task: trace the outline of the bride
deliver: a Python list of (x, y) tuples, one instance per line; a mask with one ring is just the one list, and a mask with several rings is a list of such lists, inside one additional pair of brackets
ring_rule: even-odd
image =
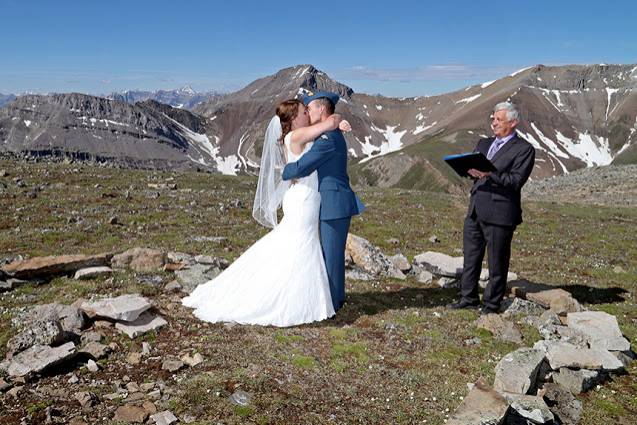
[[(319, 217), (320, 201), (317, 172), (291, 183), (281, 180), (282, 170), (286, 163), (297, 161), (311, 146), (313, 141), (323, 133), (338, 128), (344, 131), (351, 130), (350, 124), (335, 113), (326, 121), (309, 126), (309, 118), (306, 107), (300, 100), (292, 99), (279, 104), (266, 132), (253, 211), (254, 218), (260, 223), (274, 229), (254, 244), (230, 266), (216, 278), (199, 286), (187, 297), (182, 300), (183, 305), (194, 308), (194, 315), (202, 320), (210, 322), (234, 322), (242, 324), (271, 325), (283, 327), (323, 320), (335, 314), (331, 299), (328, 279), (319, 238)], [(277, 225), (277, 209), (282, 204), (284, 216)]]

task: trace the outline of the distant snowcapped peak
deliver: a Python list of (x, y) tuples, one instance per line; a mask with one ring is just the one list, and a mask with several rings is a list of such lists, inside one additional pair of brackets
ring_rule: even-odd
[(197, 94), (196, 93), (189, 84), (185, 86), (178, 90), (180, 92), (191, 95)]

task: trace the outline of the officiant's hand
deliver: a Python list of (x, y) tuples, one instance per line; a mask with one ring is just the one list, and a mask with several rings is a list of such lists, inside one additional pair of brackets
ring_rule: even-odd
[(490, 172), (483, 172), (473, 168), (471, 169), (470, 169), (466, 172), (472, 177), (478, 179), (482, 179), (487, 177), (492, 173)]

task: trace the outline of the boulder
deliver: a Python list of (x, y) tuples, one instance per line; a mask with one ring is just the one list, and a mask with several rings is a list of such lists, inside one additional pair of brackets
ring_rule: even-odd
[(381, 252), (379, 248), (373, 245), (365, 239), (350, 233), (347, 238), (346, 245), (346, 256), (350, 256), (354, 264), (369, 274), (400, 279), (405, 279), (406, 277), (402, 271), (386, 256)]
[[(537, 303), (546, 308), (550, 308), (558, 313), (563, 311), (568, 305), (575, 309), (575, 305), (579, 306), (579, 305), (569, 292), (559, 288), (557, 289), (553, 289), (536, 292), (530, 292), (526, 294), (526, 299)], [(554, 310), (551, 306), (555, 306)]]
[(196, 287), (209, 281), (215, 278), (222, 271), (218, 268), (213, 266), (201, 264), (193, 264), (185, 268), (174, 272), (178, 281), (181, 283), (183, 291), (187, 293), (192, 293)]
[(558, 384), (552, 383), (546, 383), (538, 394), (541, 394), (546, 403), (562, 425), (578, 425), (582, 412), (582, 402), (574, 397), (568, 390)]
[(34, 346), (38, 345), (42, 346), (59, 344), (64, 341), (64, 332), (58, 320), (45, 319), (37, 321), (27, 328), (10, 339), (7, 343), (7, 357), (10, 358), (17, 354)]
[(137, 337), (150, 331), (156, 330), (168, 324), (168, 322), (160, 316), (151, 314), (148, 312), (143, 312), (136, 320), (129, 322), (119, 322), (115, 324), (115, 328), (121, 332), (126, 334), (132, 339)]
[(504, 308), (502, 315), (505, 319), (516, 315), (526, 315), (539, 316), (545, 312), (545, 308), (538, 304), (537, 303), (519, 298), (507, 298), (503, 304)]
[(545, 352), (538, 350), (524, 347), (506, 355), (500, 360), (495, 369), (495, 373), (494, 390), (501, 392), (506, 392), (520, 394), (526, 394), (531, 390), (535, 388), (538, 371), (545, 358)]
[(588, 311), (584, 312), (569, 313), (567, 316), (567, 322), (569, 327), (583, 333), (586, 337), (591, 348), (603, 350), (616, 351), (626, 351), (630, 350), (630, 343), (622, 334), (615, 316), (599, 311)]
[(80, 309), (80, 305), (85, 301), (81, 299), (69, 305), (56, 303), (52, 303), (34, 306), (29, 312), (26, 317), (26, 321), (33, 321), (42, 319), (59, 321), (67, 338), (76, 335), (80, 334), (86, 323), (84, 315)]
[(167, 370), (172, 373), (177, 371), (185, 367), (186, 365), (183, 361), (175, 359), (167, 359), (162, 362), (162, 368), (163, 370)]
[(178, 422), (178, 418), (170, 411), (167, 410), (151, 415), (150, 419), (153, 423), (157, 425), (170, 425)]
[(433, 278), (434, 278), (433, 274), (427, 270), (423, 270), (418, 273), (418, 274), (416, 278), (419, 283), (427, 284), (431, 284), (433, 282)]
[(549, 408), (543, 398), (531, 395), (516, 395), (507, 398), (511, 404), (504, 423), (508, 425), (550, 424), (554, 424), (554, 415)]
[(113, 256), (111, 262), (112, 267), (117, 268), (129, 268), (138, 272), (148, 272), (161, 271), (168, 260), (166, 254), (161, 251), (154, 249), (137, 247), (128, 250), (120, 254)]
[(459, 406), (448, 419), (447, 425), (487, 425), (500, 424), (508, 409), (508, 403), (505, 398), (496, 391), (489, 387), (484, 380), (479, 379)]
[(463, 257), (452, 257), (442, 253), (428, 251), (418, 255), (414, 259), (414, 264), (416, 264), (423, 267), (435, 275), (449, 277), (457, 279), (461, 277), (463, 268)]
[(552, 374), (553, 382), (562, 386), (570, 391), (574, 394), (578, 394), (587, 391), (601, 381), (601, 374), (597, 371), (588, 370), (586, 369), (574, 370), (567, 368), (560, 368), (559, 371)]
[(580, 368), (594, 370), (598, 370), (617, 371), (623, 369), (623, 364), (614, 356), (609, 352), (605, 350), (601, 350), (582, 348), (566, 342), (540, 340), (533, 347), (546, 352), (546, 357), (552, 369), (557, 370), (564, 367), (579, 369)]
[(88, 355), (94, 359), (98, 360), (107, 356), (111, 351), (111, 350), (108, 346), (94, 341), (89, 342), (78, 350), (78, 354), (84, 354)]
[(107, 318), (119, 321), (125, 321), (130, 322), (135, 320), (145, 311), (151, 307), (150, 301), (146, 298), (138, 294), (127, 294), (118, 297), (84, 302), (81, 306), (81, 310), (85, 312), (89, 317), (100, 317)]
[(75, 355), (75, 346), (71, 341), (60, 346), (56, 347), (37, 345), (19, 353), (11, 359), (0, 363), (0, 369), (5, 371), (10, 377), (22, 377), (41, 372), (47, 368), (69, 359)]
[(72, 273), (83, 268), (98, 266), (107, 266), (112, 257), (112, 254), (101, 254), (97, 255), (70, 255), (58, 256), (36, 257), (30, 259), (15, 261), (2, 267), (5, 272), (18, 279), (30, 279), (42, 277), (44, 278), (51, 277), (56, 275)]

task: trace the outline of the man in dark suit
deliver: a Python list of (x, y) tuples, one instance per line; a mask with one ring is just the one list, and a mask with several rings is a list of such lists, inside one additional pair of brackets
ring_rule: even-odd
[(518, 135), (515, 129), (519, 121), (519, 114), (514, 105), (508, 102), (503, 102), (495, 106), (491, 124), (495, 137), (480, 139), (474, 151), (483, 153), (493, 164), (498, 171), (486, 172), (474, 169), (469, 170), (469, 174), (475, 179), (471, 192), (468, 211), (463, 229), (464, 266), (461, 280), (460, 301), (449, 306), (454, 309), (475, 307), (479, 306), (478, 283), (486, 247), (488, 255), (489, 281), (483, 295), (483, 306), (481, 312), (485, 314), (498, 312), (505, 294), (511, 251), (511, 242), (516, 226), (522, 223), (521, 190), (533, 170), (536, 150), (526, 141)]

